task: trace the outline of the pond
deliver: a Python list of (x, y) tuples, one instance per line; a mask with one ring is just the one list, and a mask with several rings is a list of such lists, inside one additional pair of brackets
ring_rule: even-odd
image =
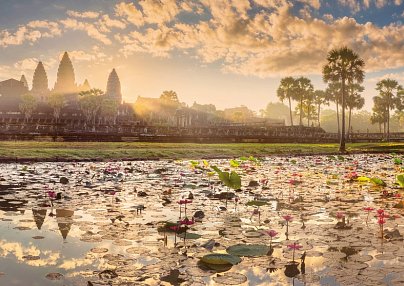
[[(240, 158), (234, 160), (182, 161), (85, 162), (59, 163), (0, 164), (0, 285), (252, 285), (404, 285), (404, 227), (403, 194), (397, 175), (402, 173), (401, 156), (394, 154), (361, 154), (342, 156), (270, 157), (260, 159)], [(241, 187), (237, 186), (237, 177), (241, 177)]]

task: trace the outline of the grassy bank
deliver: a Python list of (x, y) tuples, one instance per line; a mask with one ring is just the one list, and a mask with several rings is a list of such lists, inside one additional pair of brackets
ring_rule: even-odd
[[(114, 142), (44, 142), (22, 141), (2, 141), (0, 144), (0, 161), (27, 160), (106, 160), (129, 159), (190, 159), (220, 157), (259, 156), (264, 156), (274, 154), (329, 154), (336, 153), (338, 149), (338, 144), (256, 144), (252, 143), (228, 144), (158, 143), (146, 143), (132, 142), (128, 143)], [(357, 144), (348, 144), (346, 149), (350, 152), (395, 152), (399, 153), (404, 152), (404, 144), (400, 143), (359, 143)]]

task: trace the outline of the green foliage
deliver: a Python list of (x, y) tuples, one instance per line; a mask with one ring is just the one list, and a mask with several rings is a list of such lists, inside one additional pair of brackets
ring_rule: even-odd
[(253, 200), (254, 201), (250, 201), (245, 204), (248, 206), (259, 206), (257, 207), (269, 204), (265, 201)]
[(382, 186), (385, 187), (386, 185), (386, 183), (381, 179), (376, 177), (372, 177), (370, 180), (372, 183), (378, 186)]
[(404, 188), (404, 174), (400, 174), (396, 176), (396, 182), (401, 186), (399, 187)]
[(394, 158), (393, 162), (394, 162), (395, 165), (401, 165), (402, 163), (402, 159), (400, 158)]
[(231, 171), (231, 173), (227, 172), (223, 172), (216, 166), (212, 166), (212, 168), (218, 175), (223, 184), (232, 189), (236, 190), (241, 188), (241, 179), (239, 175), (234, 171)]
[(226, 250), (229, 254), (241, 257), (243, 256), (248, 257), (252, 257), (263, 256), (267, 255), (267, 254), (270, 249), (267, 245), (255, 244), (238, 244), (228, 247)]
[(201, 258), (201, 261), (208, 264), (221, 265), (227, 265), (225, 264), (235, 265), (241, 262), (241, 261), (240, 257), (228, 254), (215, 253), (211, 253), (206, 255)]
[(230, 166), (235, 168), (239, 167), (241, 163), (238, 161), (233, 159), (229, 161)]

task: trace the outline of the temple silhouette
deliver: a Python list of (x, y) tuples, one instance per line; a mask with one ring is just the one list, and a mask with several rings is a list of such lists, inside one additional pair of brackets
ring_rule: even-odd
[(93, 88), (87, 79), (78, 84), (75, 75), (74, 65), (66, 51), (60, 61), (54, 86), (50, 87), (47, 73), (44, 64), (39, 61), (33, 75), (31, 90), (24, 74), (19, 80), (11, 78), (0, 82), (0, 140), (19, 139), (39, 139), (38, 137), (49, 136), (59, 140), (127, 141), (157, 141), (220, 142), (225, 141), (236, 142), (240, 141), (257, 142), (264, 140), (295, 140), (310, 131), (310, 138), (318, 138), (318, 133), (325, 133), (322, 129), (285, 126), (285, 120), (259, 117), (245, 106), (217, 110), (213, 104), (199, 104), (195, 102), (191, 107), (180, 101), (175, 91), (169, 90), (163, 91), (159, 98), (138, 96), (134, 103), (124, 102), (120, 81), (117, 70), (113, 68), (107, 78), (104, 91)]

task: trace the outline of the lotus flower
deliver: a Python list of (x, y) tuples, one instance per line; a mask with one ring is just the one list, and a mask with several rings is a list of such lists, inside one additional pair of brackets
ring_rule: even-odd
[(48, 191), (47, 194), (51, 199), (52, 199), (56, 198), (56, 192), (52, 191)]
[(292, 259), (294, 263), (295, 251), (295, 250), (299, 250), (304, 246), (297, 244), (295, 241), (293, 244), (287, 245), (288, 248), (293, 250), (293, 256), (292, 258), (294, 259)]
[(290, 215), (284, 215), (286, 216), (282, 216), (285, 221), (287, 222), (291, 222), (293, 219), (294, 218)]

